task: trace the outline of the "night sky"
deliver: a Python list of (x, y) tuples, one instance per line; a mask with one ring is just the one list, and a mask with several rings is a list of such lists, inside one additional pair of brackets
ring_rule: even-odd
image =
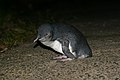
[(21, 10), (19, 9), (26, 10), (30, 10), (28, 9), (36, 10), (40, 10), (44, 9), (44, 10), (48, 9), (67, 8), (74, 9), (78, 9), (78, 8), (82, 10), (90, 10), (95, 9), (93, 10), (99, 11), (99, 9), (103, 9), (112, 10), (110, 11), (115, 10), (120, 10), (120, 7), (119, 2), (113, 1), (103, 1), (99, 0), (95, 1), (87, 0), (89, 1), (85, 0), (1, 0), (0, 5), (1, 8), (4, 9), (9, 10), (7, 9), (17, 10)]
[[(7, 13), (9, 11), (14, 11), (18, 13), (23, 12), (21, 13), (26, 13), (28, 15), (32, 13), (36, 13), (37, 11), (41, 12), (45, 12), (49, 11), (52, 15), (52, 12), (63, 13), (65, 12), (63, 11), (68, 11), (72, 14), (74, 14), (74, 12), (75, 12), (75, 15), (88, 16), (94, 15), (103, 16), (103, 15), (106, 16), (114, 16), (112, 17), (116, 16), (119, 17), (120, 11), (120, 6), (118, 1), (103, 1), (99, 0), (95, 1), (87, 0), (1, 0), (0, 5), (0, 10), (5, 11)], [(75, 11), (77, 11), (76, 13)], [(73, 13), (71, 13), (72, 11)], [(49, 14), (48, 12), (47, 14)], [(67, 15), (66, 13), (65, 15)]]

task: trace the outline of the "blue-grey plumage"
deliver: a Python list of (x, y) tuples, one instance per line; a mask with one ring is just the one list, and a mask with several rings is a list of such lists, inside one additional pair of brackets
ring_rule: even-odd
[[(61, 56), (61, 58), (57, 58), (55, 59), (59, 59), (63, 61), (70, 60), (74, 59), (81, 58), (91, 57), (92, 55), (92, 51), (86, 39), (81, 32), (74, 27), (75, 26), (60, 24), (44, 24), (40, 26), (38, 30), (38, 35), (36, 39), (33, 41), (36, 42), (38, 40), (43, 44), (50, 47), (56, 51), (62, 53), (64, 55), (64, 59), (63, 60)], [(66, 59), (65, 57), (66, 55)]]

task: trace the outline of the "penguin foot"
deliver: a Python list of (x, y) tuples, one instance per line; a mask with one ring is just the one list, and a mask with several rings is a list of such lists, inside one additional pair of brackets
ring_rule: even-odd
[(66, 58), (66, 59), (57, 60), (62, 62), (74, 60), (70, 58)]
[(60, 60), (65, 59), (68, 57), (64, 55), (61, 55), (63, 56), (59, 56), (52, 59), (56, 60)]
[(81, 56), (77, 58), (81, 59), (86, 58), (90, 56), (87, 55), (81, 55)]

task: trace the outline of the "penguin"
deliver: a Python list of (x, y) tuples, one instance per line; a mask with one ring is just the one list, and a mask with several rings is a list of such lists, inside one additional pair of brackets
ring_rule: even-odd
[(49, 47), (58, 52), (62, 54), (63, 55), (53, 58), (54, 59), (60, 61), (66, 61), (75, 59), (84, 58), (92, 57), (92, 51), (86, 39), (82, 33), (72, 25), (58, 24), (43, 24), (38, 28), (38, 32), (37, 37), (34, 41), (34, 42), (38, 42), (38, 41), (44, 45)]

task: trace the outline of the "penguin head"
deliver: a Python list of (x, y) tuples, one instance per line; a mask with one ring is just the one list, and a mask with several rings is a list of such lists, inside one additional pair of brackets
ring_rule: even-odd
[(35, 42), (39, 40), (41, 42), (50, 41), (52, 38), (52, 26), (51, 28), (50, 24), (45, 24), (41, 25), (38, 29), (38, 33), (37, 38), (33, 41)]

